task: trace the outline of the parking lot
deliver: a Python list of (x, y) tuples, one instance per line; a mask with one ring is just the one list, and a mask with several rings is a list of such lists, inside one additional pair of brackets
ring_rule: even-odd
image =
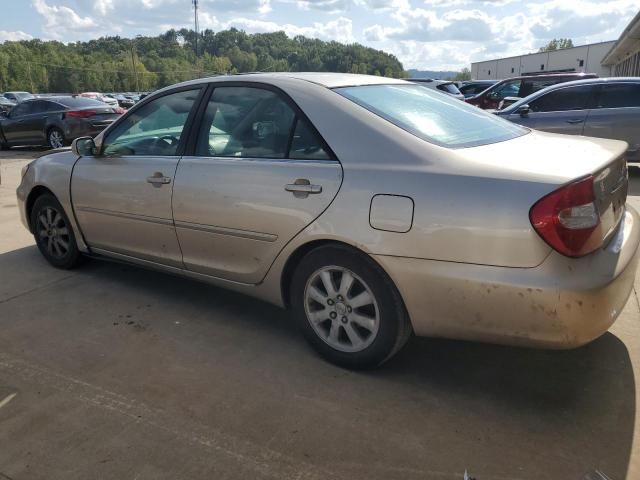
[[(635, 402), (640, 393), (640, 311), (636, 290), (611, 331), (590, 345), (573, 351), (541, 351), (413, 337), (404, 351), (377, 371), (353, 372), (339, 369), (318, 358), (293, 328), (287, 313), (264, 303), (200, 283), (114, 263), (91, 261), (76, 271), (54, 270), (39, 254), (30, 235), (19, 222), (15, 194), (22, 166), (40, 151), (13, 150), (0, 156), (0, 479), (178, 479), (185, 478), (310, 479), (355, 478), (382, 479), (462, 479), (466, 469), (477, 479), (581, 479), (597, 468), (613, 480), (640, 478), (640, 422)], [(630, 203), (640, 209), (640, 168), (631, 167)]]

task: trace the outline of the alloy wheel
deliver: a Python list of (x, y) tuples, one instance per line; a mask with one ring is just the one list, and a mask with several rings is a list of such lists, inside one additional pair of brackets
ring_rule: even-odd
[(309, 322), (316, 334), (331, 347), (339, 351), (352, 353), (364, 350), (375, 340), (380, 324), (380, 313), (376, 299), (371, 289), (361, 278), (351, 271), (343, 267), (335, 266), (328, 266), (318, 270), (310, 276), (305, 288), (304, 297), (304, 306), (306, 315)]
[(62, 133), (58, 130), (54, 129), (50, 131), (49, 136), (49, 142), (51, 147), (54, 148), (60, 148), (64, 146), (64, 139)]
[(52, 207), (46, 207), (38, 214), (37, 229), (38, 235), (48, 254), (55, 259), (61, 259), (65, 257), (69, 251), (70, 245), (70, 233), (69, 228), (60, 212)]

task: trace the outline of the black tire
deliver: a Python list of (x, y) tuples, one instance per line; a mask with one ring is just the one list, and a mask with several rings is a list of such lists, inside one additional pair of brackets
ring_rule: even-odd
[(32, 209), (30, 221), (37, 246), (41, 253), (50, 264), (57, 268), (64, 269), (72, 269), (80, 264), (82, 257), (77, 245), (72, 227), (64, 210), (55, 197), (49, 194), (44, 194), (37, 198)]
[[(412, 331), (409, 318), (400, 295), (395, 286), (380, 266), (367, 256), (350, 247), (339, 245), (329, 245), (312, 250), (302, 259), (295, 272), (292, 279), (290, 303), (294, 320), (307, 340), (322, 357), (339, 366), (351, 369), (363, 369), (376, 367), (388, 360), (404, 346)], [(320, 271), (335, 267), (351, 273), (354, 280), (352, 292), (358, 281), (364, 282), (363, 287), (368, 289), (375, 300), (375, 309), (372, 305), (362, 308), (373, 308), (377, 313), (377, 332), (363, 343), (371, 342), (360, 351), (345, 352), (330, 345), (330, 333), (324, 338), (315, 330), (331, 332), (335, 320), (327, 319), (312, 325), (307, 312), (315, 301), (306, 297), (307, 287), (311, 288)], [(346, 330), (348, 324), (353, 326), (351, 313), (347, 313), (344, 317), (340, 317), (343, 324), (337, 327), (345, 342), (351, 343)], [(335, 299), (333, 307), (317, 302), (323, 317), (328, 309), (333, 313), (338, 306)], [(358, 313), (357, 308), (348, 307), (350, 312)], [(337, 291), (343, 280), (338, 280), (340, 284), (334, 284)], [(331, 276), (340, 275), (340, 270), (336, 270)], [(355, 322), (358, 331), (362, 332), (359, 323)], [(348, 293), (352, 301), (357, 295)]]
[[(47, 135), (47, 144), (53, 149), (60, 148), (66, 145), (67, 143), (64, 137), (64, 133), (58, 127), (53, 127), (48, 130)], [(60, 139), (58, 144), (58, 138)]]
[(10, 146), (6, 143), (1, 140), (0, 141), (0, 151), (10, 150)]

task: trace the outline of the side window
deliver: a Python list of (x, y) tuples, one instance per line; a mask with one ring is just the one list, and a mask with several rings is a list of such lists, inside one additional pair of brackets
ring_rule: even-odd
[(551, 92), (531, 102), (530, 107), (531, 111), (536, 112), (551, 112), (560, 111), (581, 110), (587, 108), (593, 97), (597, 87), (592, 85), (587, 85), (583, 86), (563, 88)]
[(291, 143), (289, 158), (307, 160), (327, 160), (331, 158), (323, 148), (321, 140), (315, 132), (310, 126), (306, 120), (300, 118), (296, 120), (296, 125)]
[(244, 157), (251, 158), (285, 158), (295, 118), (295, 114), (288, 104), (275, 93), (264, 89), (248, 87), (216, 87), (208, 104), (198, 139), (196, 154), (202, 156)]
[(185, 124), (196, 99), (201, 89), (194, 89), (168, 94), (154, 100), (128, 115), (119, 125), (107, 135), (103, 143), (103, 155), (136, 155), (175, 156)]
[(46, 112), (47, 108), (47, 104), (48, 102), (40, 100), (35, 100), (37, 101), (30, 102), (32, 106), (30, 113), (31, 114), (36, 114)]
[(512, 81), (506, 82), (505, 83), (497, 87), (491, 92), (496, 96), (502, 98), (510, 96), (519, 96), (520, 87), (521, 83), (521, 80), (516, 80)]
[(32, 103), (33, 102), (22, 102), (24, 103), (20, 103), (11, 109), (10, 113), (10, 117), (13, 118), (19, 117), (30, 114), (31, 113)]
[(557, 79), (551, 78), (552, 79), (530, 79), (523, 81), (522, 89), (520, 93), (520, 97), (525, 97), (542, 89), (555, 84), (560, 83)]
[(598, 102), (597, 108), (612, 108), (635, 107), (640, 107), (640, 84), (626, 84), (622, 83), (618, 84), (607, 84), (603, 84)]

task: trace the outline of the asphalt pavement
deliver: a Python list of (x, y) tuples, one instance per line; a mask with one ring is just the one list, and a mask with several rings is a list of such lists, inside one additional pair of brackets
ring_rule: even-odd
[[(115, 263), (92, 261), (72, 272), (51, 268), (39, 254), (30, 235), (19, 222), (15, 194), (21, 167), (38, 152), (31, 150), (0, 152), (0, 477), (4, 480), (138, 479), (462, 479), (466, 470), (478, 480), (529, 479), (580, 479), (598, 469), (612, 480), (640, 478), (640, 434), (637, 408), (640, 368), (640, 311), (636, 291), (610, 332), (588, 346), (570, 351), (543, 351), (434, 339), (413, 338), (398, 356), (377, 371), (349, 372), (328, 364), (316, 356), (294, 329), (287, 313), (267, 304), (200, 283)], [(631, 167), (630, 202), (640, 209), (640, 168)]]

